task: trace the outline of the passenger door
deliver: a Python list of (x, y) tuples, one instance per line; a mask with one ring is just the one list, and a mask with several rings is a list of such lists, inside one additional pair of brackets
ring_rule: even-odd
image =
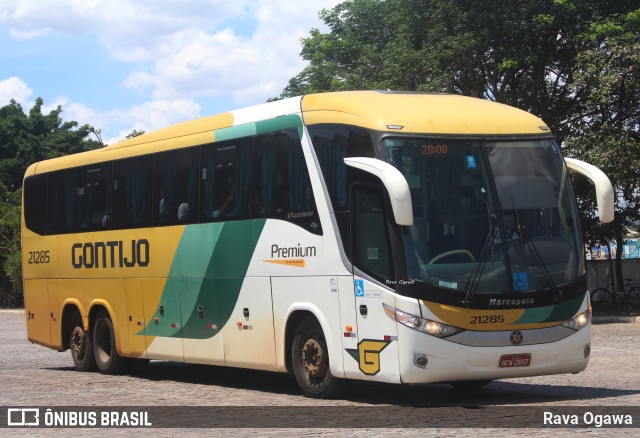
[[(385, 313), (383, 302), (395, 308), (395, 297), (390, 291), (394, 282), (393, 270), (383, 189), (379, 185), (365, 184), (355, 184), (352, 190), (352, 213), (353, 257), (354, 265), (361, 271), (361, 275), (354, 275), (354, 291), (356, 312), (358, 344), (356, 351), (350, 351), (351, 355), (358, 362), (362, 379), (399, 383), (399, 372), (396, 322)], [(380, 283), (390, 285), (386, 289)]]

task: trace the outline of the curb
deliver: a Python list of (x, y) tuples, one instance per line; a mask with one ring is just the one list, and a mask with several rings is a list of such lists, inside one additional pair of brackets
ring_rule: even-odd
[(623, 323), (640, 323), (640, 316), (596, 316), (592, 318), (592, 324), (602, 324)]
[(22, 314), (26, 311), (23, 309), (3, 308), (1, 310), (0, 308), (0, 313), (9, 313), (18, 314)]

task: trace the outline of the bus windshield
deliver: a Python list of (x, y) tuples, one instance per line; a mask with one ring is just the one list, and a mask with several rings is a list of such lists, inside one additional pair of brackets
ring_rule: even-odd
[(402, 228), (407, 280), (465, 292), (508, 293), (551, 289), (581, 277), (584, 272), (579, 236), (579, 224), (566, 169), (559, 148), (552, 139), (490, 142), (412, 137), (400, 138), (394, 137), (383, 140), (386, 159), (404, 174), (411, 190), (414, 218), (413, 226)]

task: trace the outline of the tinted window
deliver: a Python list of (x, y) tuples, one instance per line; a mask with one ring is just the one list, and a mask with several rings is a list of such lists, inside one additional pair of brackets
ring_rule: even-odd
[(47, 175), (36, 175), (26, 178), (24, 185), (24, 214), (26, 227), (39, 234), (43, 234), (46, 232), (47, 180)]
[(201, 185), (201, 198), (200, 221), (209, 221), (224, 218), (238, 218), (247, 217), (249, 213), (251, 161), (251, 139), (242, 139), (237, 141), (216, 143), (202, 148), (202, 157), (200, 165)]
[(77, 230), (81, 232), (108, 228), (110, 226), (111, 208), (111, 163), (76, 169), (76, 220)]
[(355, 244), (354, 249), (354, 263), (365, 272), (383, 281), (391, 279), (392, 273), (391, 262), (385, 218), (382, 191), (381, 187), (358, 184), (354, 186), (353, 195), (353, 232)]
[(190, 148), (165, 153), (157, 154), (155, 158), (154, 193), (154, 225), (169, 225), (183, 223), (192, 223), (197, 219), (198, 205), (198, 170), (199, 148)]
[(253, 192), (252, 215), (256, 217), (265, 217), (280, 218), (294, 223), (316, 234), (321, 234), (320, 222), (317, 215), (316, 207), (308, 172), (297, 130), (293, 129), (263, 134), (257, 137), (254, 148), (253, 181)]
[(113, 184), (113, 215), (111, 219), (113, 227), (142, 227), (151, 225), (152, 177), (152, 170), (153, 162), (152, 155), (114, 162), (113, 170), (114, 175)]
[(330, 196), (335, 211), (346, 210), (348, 206), (348, 173), (344, 158), (349, 157), (375, 157), (370, 137), (367, 131), (361, 128), (339, 125), (317, 125), (309, 127), (309, 131), (316, 154), (319, 160), (326, 186)]
[(254, 167), (254, 200), (252, 208), (254, 216), (274, 217), (282, 216), (289, 211), (289, 193), (290, 187), (287, 161), (288, 160), (290, 136), (283, 132), (259, 135), (255, 144)]
[(75, 187), (75, 174), (73, 169), (49, 174), (48, 178), (47, 197), (47, 233), (64, 233), (73, 231), (74, 225), (74, 209)]

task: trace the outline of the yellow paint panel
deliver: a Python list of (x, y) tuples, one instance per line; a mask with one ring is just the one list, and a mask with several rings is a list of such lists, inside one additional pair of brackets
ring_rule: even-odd
[(57, 300), (57, 280), (48, 280), (47, 286), (48, 290), (49, 310), (49, 321), (50, 327), (51, 347), (57, 349), (62, 349), (61, 317), (62, 315)]
[(24, 294), (25, 310), (27, 318), (27, 331), (29, 341), (46, 346), (50, 346), (49, 302), (47, 287), (47, 280), (24, 280)]
[(123, 141), (107, 147), (103, 150), (122, 148), (144, 144), (193, 135), (195, 133), (210, 132), (215, 130), (233, 126), (234, 117), (232, 113), (228, 112), (220, 114), (201, 118), (176, 124), (168, 127)]
[[(23, 250), (22, 254), (25, 279), (34, 278), (72, 278), (87, 279), (167, 277), (185, 226), (172, 226), (174, 227), (149, 228), (60, 235), (52, 237), (24, 236), (23, 241)], [(134, 245), (143, 240), (148, 243), (140, 247), (149, 251), (147, 267), (138, 265), (132, 267), (120, 266), (121, 255), (123, 261), (132, 259)], [(47, 263), (29, 263), (29, 252), (41, 252), (48, 252)]]
[(429, 302), (421, 301), (425, 306), (444, 323), (457, 327), (469, 330), (480, 331), (512, 330), (519, 329), (533, 329), (549, 327), (558, 325), (558, 322), (526, 324), (513, 324), (521, 318), (525, 311), (524, 309), (503, 309), (481, 310), (469, 309)]
[(111, 145), (104, 148), (45, 161), (37, 163), (37, 167), (33, 166), (28, 169), (26, 175), (30, 175), (35, 172), (40, 173), (112, 160), (121, 159), (141, 155), (215, 142), (214, 130), (233, 126), (233, 114), (225, 113), (219, 115), (207, 117), (174, 125), (170, 127)]
[(126, 295), (127, 317), (129, 348), (125, 353), (134, 357), (145, 357), (146, 347), (144, 332), (146, 322), (144, 312), (142, 286), (142, 281), (139, 279), (128, 279), (126, 282)]
[[(302, 101), (303, 118), (306, 125), (325, 123), (346, 123), (376, 130), (403, 133), (455, 134), (480, 135), (529, 134), (541, 134), (548, 133), (544, 123), (538, 118), (522, 110), (485, 100), (455, 95), (412, 93), (386, 93), (371, 91), (355, 91), (307, 95)], [(388, 125), (398, 125), (404, 128), (400, 130), (388, 129)]]

